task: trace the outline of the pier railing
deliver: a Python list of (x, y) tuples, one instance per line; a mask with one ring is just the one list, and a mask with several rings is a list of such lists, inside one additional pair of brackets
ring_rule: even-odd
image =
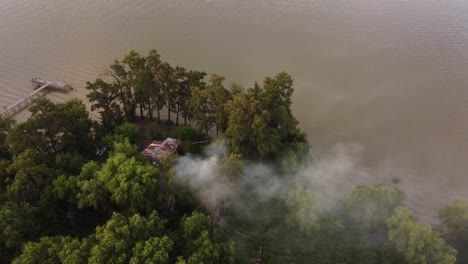
[(49, 81), (44, 79), (38, 78), (34, 78), (30, 81), (32, 82), (34, 91), (30, 94), (25, 97), (11, 106), (9, 107), (5, 107), (1, 113), (0, 112), (0, 117), (4, 118), (11, 117), (23, 110), (36, 98), (44, 95), (52, 89), (61, 91), (66, 92), (73, 90), (71, 86), (62, 82), (54, 81)]

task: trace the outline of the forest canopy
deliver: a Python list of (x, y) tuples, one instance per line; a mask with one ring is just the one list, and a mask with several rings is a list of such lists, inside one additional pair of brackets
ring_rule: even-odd
[[(163, 60), (157, 50), (151, 50), (146, 56), (133, 51), (111, 64), (105, 77), (86, 83), (90, 108), (99, 114), (99, 120), (92, 120), (84, 103), (76, 99), (61, 103), (54, 103), (45, 98), (36, 99), (29, 109), (32, 117), (21, 123), (0, 117), (0, 263), (175, 263), (179, 264), (220, 263), (376, 263), (441, 264), (464, 263), (468, 260), (468, 201), (459, 199), (439, 210), (440, 225), (434, 226), (419, 222), (413, 212), (405, 204), (406, 193), (397, 184), (357, 186), (350, 193), (345, 193), (331, 206), (324, 206), (321, 190), (308, 181), (309, 169), (317, 165), (306, 135), (300, 128), (291, 108), (293, 103), (294, 81), (290, 74), (281, 72), (247, 88), (235, 83), (227, 85), (224, 76), (172, 65)], [(183, 143), (178, 154), (165, 156), (156, 167), (140, 153), (152, 140), (162, 140), (167, 137), (177, 138)]]

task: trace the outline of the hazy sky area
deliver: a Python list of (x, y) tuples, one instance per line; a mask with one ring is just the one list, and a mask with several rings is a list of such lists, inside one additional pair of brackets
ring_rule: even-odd
[(60, 102), (74, 96), (85, 99), (84, 82), (100, 77), (110, 63), (132, 49), (144, 53), (155, 47), (169, 63), (226, 75), (228, 82), (235, 81), (248, 86), (280, 71), (288, 71), (295, 79), (294, 111), (314, 148), (314, 154), (349, 158), (352, 162), (350, 177), (341, 178), (332, 173), (320, 177), (332, 177), (330, 185), (342, 182), (363, 183), (382, 181), (389, 182), (398, 177), (409, 196), (409, 204), (424, 220), (429, 220), (439, 207), (455, 197), (468, 197), (468, 50), (468, 2), (424, 0), (410, 1), (340, 1), (318, 0), (282, 1), (220, 1), (145, 0), (125, 1), (0, 0), (0, 105), (10, 105), (31, 92), (30, 79), (35, 76), (71, 83), (77, 90), (69, 95), (53, 94), (49, 97)]

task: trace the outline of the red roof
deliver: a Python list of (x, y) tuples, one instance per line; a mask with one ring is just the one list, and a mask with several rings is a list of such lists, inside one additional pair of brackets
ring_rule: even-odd
[(172, 154), (177, 152), (177, 150), (181, 143), (179, 140), (170, 138), (168, 138), (163, 141), (154, 141), (141, 153), (144, 155), (153, 159), (155, 159), (159, 160), (160, 157), (165, 154)]

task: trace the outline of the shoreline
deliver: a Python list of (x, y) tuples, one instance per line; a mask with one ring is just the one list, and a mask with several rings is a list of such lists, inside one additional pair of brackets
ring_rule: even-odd
[[(91, 118), (95, 120), (99, 119), (99, 115), (97, 112), (91, 111), (91, 106), (90, 102), (86, 99), (86, 89), (83, 87), (79, 87), (72, 90), (66, 93), (61, 92), (57, 91), (50, 91), (45, 94), (46, 95), (40, 96), (48, 99), (54, 103), (63, 103), (69, 100), (78, 99), (83, 102), (86, 107)], [(28, 111), (29, 106), (10, 117), (14, 120), (19, 123), (25, 122), (32, 114)], [(14, 101), (11, 105), (15, 103)]]

